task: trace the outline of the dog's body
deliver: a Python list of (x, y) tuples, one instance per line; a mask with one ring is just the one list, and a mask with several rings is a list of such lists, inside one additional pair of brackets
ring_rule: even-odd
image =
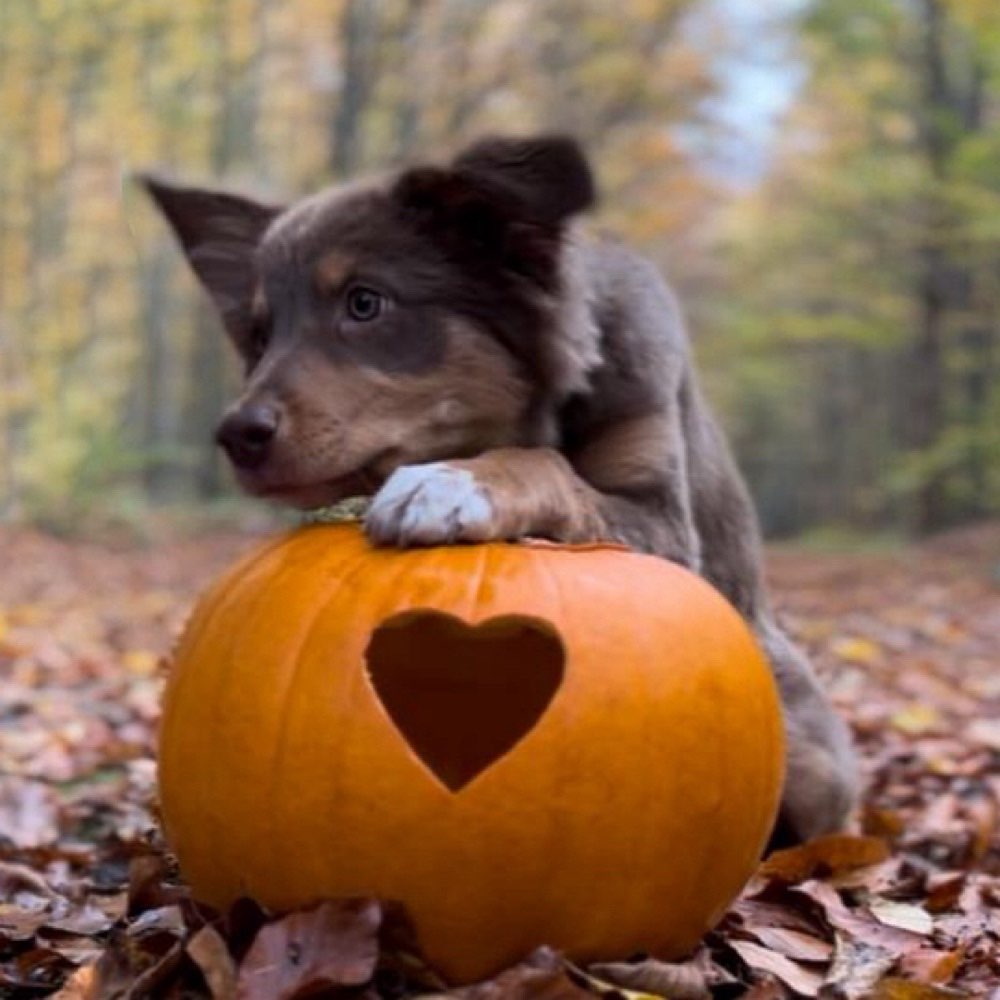
[(377, 544), (420, 545), (539, 536), (567, 541), (612, 539), (696, 569), (724, 593), (752, 624), (771, 661), (784, 700), (789, 753), (780, 838), (799, 839), (838, 828), (854, 800), (854, 764), (847, 733), (823, 694), (807, 661), (775, 624), (762, 581), (759, 529), (751, 503), (721, 433), (700, 395), (682, 322), (670, 293), (652, 266), (616, 242), (589, 237), (572, 219), (594, 200), (590, 173), (576, 146), (566, 139), (545, 138), (481, 142), (445, 168), (416, 168), (366, 184), (333, 189), (282, 211), (234, 196), (147, 182), (216, 304), (249, 369), (246, 392), (220, 425), (219, 436), (248, 491), (306, 507), (320, 506), (357, 492), (375, 493), (365, 527)]

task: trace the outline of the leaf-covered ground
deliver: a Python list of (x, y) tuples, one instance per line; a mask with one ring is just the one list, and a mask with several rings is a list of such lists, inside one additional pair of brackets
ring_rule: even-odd
[[(972, 529), (894, 555), (830, 555), (782, 550), (771, 553), (771, 572), (785, 620), (814, 656), (857, 734), (869, 786), (856, 832), (770, 857), (717, 931), (689, 962), (673, 966), (623, 955), (621, 963), (581, 970), (543, 949), (492, 983), (455, 992), (466, 1000), (570, 1000), (598, 996), (740, 997), (1000, 997), (1000, 525)], [(212, 914), (189, 901), (156, 833), (152, 753), (164, 654), (198, 588), (251, 541), (233, 535), (118, 549), (0, 530), (0, 989), (0, 997), (233, 997), (364, 996), (366, 1000), (447, 989), (416, 958), (404, 919), (375, 901), (334, 902), (280, 920), (245, 902), (226, 915)]]

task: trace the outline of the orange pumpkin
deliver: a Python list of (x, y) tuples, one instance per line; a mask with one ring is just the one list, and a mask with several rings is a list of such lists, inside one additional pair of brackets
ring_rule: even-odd
[(641, 949), (667, 958), (687, 953), (720, 916), (753, 870), (775, 817), (782, 779), (783, 739), (779, 704), (769, 670), (741, 617), (702, 579), (665, 561), (612, 547), (492, 544), (405, 551), (371, 549), (355, 525), (309, 527), (272, 542), (244, 559), (201, 599), (180, 644), (166, 692), (160, 751), (160, 787), (165, 830), (196, 896), (219, 907), (247, 894), (280, 911), (330, 897), (373, 895), (405, 902), (429, 960), (451, 980), (463, 982), (490, 975), (545, 942), (581, 961), (620, 958)]

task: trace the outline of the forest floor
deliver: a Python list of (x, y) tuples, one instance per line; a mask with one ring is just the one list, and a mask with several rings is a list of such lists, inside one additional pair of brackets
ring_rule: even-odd
[[(783, 547), (771, 551), (768, 565), (784, 621), (811, 653), (858, 737), (868, 787), (855, 832), (770, 857), (696, 956), (681, 965), (639, 961), (582, 970), (543, 949), (489, 985), (455, 991), (466, 1000), (659, 996), (678, 997), (1000, 997), (1000, 523), (963, 530), (917, 547), (888, 553), (830, 554)], [(233, 534), (116, 548), (0, 528), (0, 997), (204, 997), (289, 998), (304, 995), (386, 997), (442, 988), (390, 933), (395, 917), (376, 906), (330, 904), (296, 917), (275, 919), (247, 904), (219, 917), (191, 903), (163, 851), (155, 819), (153, 750), (164, 658), (197, 590), (253, 539)]]

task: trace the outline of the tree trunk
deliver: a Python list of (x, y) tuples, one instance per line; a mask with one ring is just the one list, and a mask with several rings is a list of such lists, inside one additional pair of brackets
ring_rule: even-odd
[(404, 90), (399, 94), (395, 115), (396, 122), (395, 135), (395, 159), (399, 162), (405, 162), (411, 157), (417, 144), (421, 116), (420, 57), (420, 31), (426, 0), (405, 0), (404, 14), (395, 41), (402, 69), (400, 75)]
[(338, 104), (331, 121), (329, 160), (334, 177), (343, 178), (355, 173), (363, 161), (363, 117), (371, 98), (378, 71), (375, 64), (378, 5), (370, 0), (346, 0), (338, 28), (340, 53), (343, 71)]
[[(925, 204), (927, 233), (920, 254), (920, 269), (916, 294), (918, 308), (916, 334), (909, 353), (906, 389), (907, 445), (915, 454), (927, 454), (939, 440), (945, 422), (945, 339), (948, 322), (948, 298), (949, 270), (946, 246), (948, 213), (940, 198), (940, 186), (946, 181), (953, 144), (952, 132), (953, 104), (947, 77), (945, 49), (945, 19), (940, 0), (921, 0), (920, 12), (922, 36), (920, 73), (922, 93), (922, 145), (932, 185)], [(930, 468), (924, 475), (914, 497), (913, 526), (922, 534), (940, 527), (948, 520), (945, 474), (938, 468)]]
[[(227, 390), (227, 366), (226, 351), (230, 350), (216, 317), (200, 296), (192, 318), (194, 339), (188, 360), (183, 438), (186, 450), (195, 456), (191, 472), (193, 490), (198, 497), (209, 499), (223, 494), (226, 481), (220, 456), (211, 432), (224, 407)], [(259, 100), (256, 62), (261, 58), (259, 49), (250, 64), (242, 68), (234, 66), (227, 28), (229, 0), (217, 0), (213, 15), (214, 50), (215, 54), (213, 93), (215, 112), (210, 151), (210, 173), (215, 178), (223, 178), (236, 162), (252, 161), (255, 148), (255, 128)]]

